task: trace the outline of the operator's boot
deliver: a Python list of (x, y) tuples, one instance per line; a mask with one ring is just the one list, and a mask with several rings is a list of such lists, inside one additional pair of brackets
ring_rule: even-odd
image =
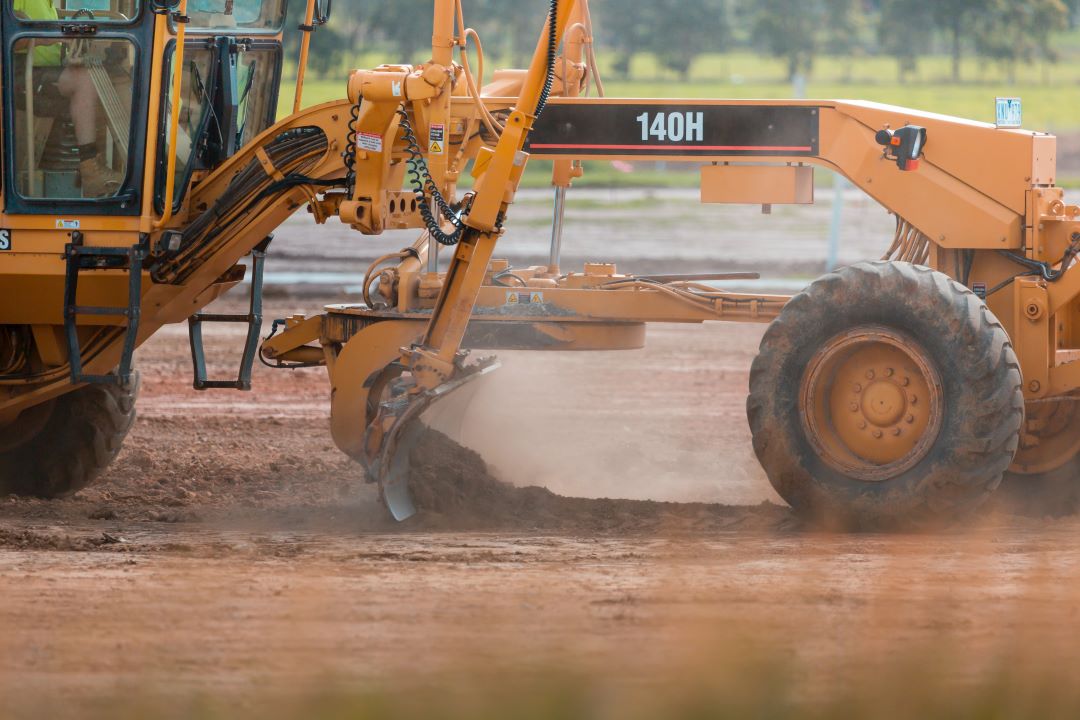
[(78, 146), (81, 189), (84, 198), (96, 198), (114, 195), (118, 190), (123, 178), (120, 174), (105, 166), (101, 161), (95, 142)]
[(82, 194), (84, 198), (96, 198), (114, 195), (118, 190), (123, 179), (121, 174), (100, 164), (98, 158), (93, 158), (81, 160), (79, 165), (81, 182)]

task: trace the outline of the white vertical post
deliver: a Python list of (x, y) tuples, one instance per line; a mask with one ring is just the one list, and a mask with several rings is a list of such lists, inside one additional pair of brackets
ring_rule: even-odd
[(826, 272), (832, 272), (838, 265), (838, 257), (845, 190), (848, 183), (845, 177), (838, 173), (834, 173), (834, 191), (826, 263)]

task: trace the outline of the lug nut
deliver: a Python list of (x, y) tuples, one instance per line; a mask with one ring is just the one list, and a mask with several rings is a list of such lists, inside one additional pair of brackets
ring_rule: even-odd
[(859, 429), (866, 429), (867, 425), (866, 421), (859, 421), (858, 424)]
[(901, 382), (902, 386), (906, 387), (910, 384), (910, 380), (908, 377), (904, 377)]
[(917, 405), (918, 401), (918, 397), (914, 394), (910, 396), (910, 400), (909, 401), (911, 405)]
[(873, 435), (875, 439), (880, 439), (884, 436), (881, 430), (873, 430)]
[(868, 370), (865, 375), (867, 379), (874, 379), (875, 375), (875, 374), (874, 370)]
[(902, 432), (901, 428), (895, 428), (891, 433), (895, 436), (900, 436)]
[(858, 412), (859, 408), (859, 404), (852, 402), (849, 406), (850, 410), (853, 412)]
[(856, 383), (853, 387), (853, 391), (856, 393), (860, 393), (862, 392), (862, 388), (861, 384)]
[(916, 418), (912, 415), (908, 415), (905, 419), (908, 424), (913, 424)]
[(891, 377), (893, 376), (895, 371), (891, 368), (887, 368), (885, 371), (885, 376), (887, 377)]

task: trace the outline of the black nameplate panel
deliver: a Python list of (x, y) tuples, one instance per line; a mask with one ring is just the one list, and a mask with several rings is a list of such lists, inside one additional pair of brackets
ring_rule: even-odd
[(609, 104), (568, 102), (549, 104), (530, 135), (526, 150), (532, 154), (578, 156), (590, 155), (691, 156), (739, 155), (754, 156), (817, 156), (819, 147), (819, 112), (817, 107), (754, 105), (679, 105), (628, 103)]

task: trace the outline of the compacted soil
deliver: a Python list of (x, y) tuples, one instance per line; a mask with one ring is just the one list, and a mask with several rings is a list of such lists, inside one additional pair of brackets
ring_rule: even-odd
[[(335, 449), (329, 435), (328, 383), (322, 369), (283, 371), (257, 366), (254, 393), (192, 391), (185, 327), (167, 328), (137, 353), (143, 388), (138, 420), (119, 458), (97, 485), (57, 502), (0, 496), (0, 715), (62, 716), (130, 702), (129, 715), (199, 714), (192, 698), (221, 699), (260, 714), (329, 687), (393, 694), (424, 685), (506, 687), (504, 677), (581, 678), (598, 708), (629, 687), (709, 686), (736, 697), (763, 682), (763, 697), (811, 699), (866, 683), (899, 682), (917, 669), (922, 685), (970, 686), (1018, 667), (1073, 668), (1080, 617), (1080, 520), (1017, 518), (993, 507), (970, 526), (935, 535), (826, 535), (801, 526), (776, 497), (753, 457), (743, 411), (748, 369), (763, 329), (757, 325), (654, 326), (644, 351), (584, 354), (501, 353), (503, 367), (478, 389), (459, 439), (476, 453), (431, 433), (415, 458), (432, 511), (401, 525), (390, 521), (359, 466)], [(267, 318), (317, 311), (323, 302), (341, 301), (343, 289), (324, 288), (321, 295), (271, 293)], [(221, 373), (233, 372), (241, 330), (214, 327), (210, 359)]]

